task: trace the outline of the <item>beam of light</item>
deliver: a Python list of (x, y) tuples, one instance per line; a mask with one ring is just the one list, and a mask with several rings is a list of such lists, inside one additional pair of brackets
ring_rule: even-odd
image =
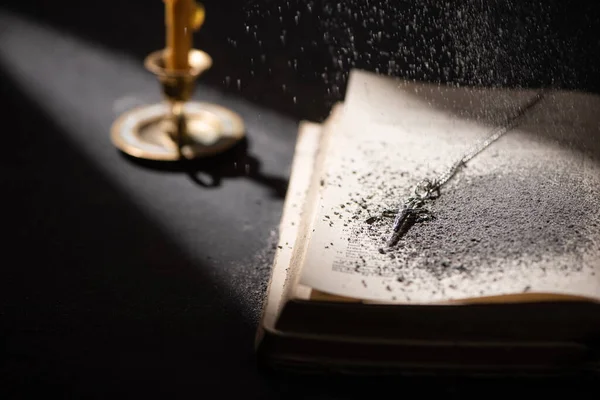
[[(0, 9), (0, 67), (32, 101), (36, 102), (57, 124), (70, 142), (124, 193), (128, 195), (133, 204), (161, 226), (192, 260), (204, 260), (209, 253), (225, 267), (210, 270), (217, 283), (222, 283), (231, 290), (253, 290), (252, 286), (243, 287), (248, 267), (240, 266), (249, 260), (239, 260), (240, 252), (227, 252), (228, 246), (238, 243), (223, 243), (222, 237), (223, 227), (232, 231), (231, 241), (245, 237), (244, 248), (247, 254), (262, 253), (265, 239), (246, 233), (260, 223), (275, 227), (278, 223), (278, 213), (272, 213), (272, 207), (280, 205), (278, 200), (264, 200), (266, 189), (246, 179), (226, 180), (218, 191), (203, 190), (181, 175), (163, 174), (160, 180), (153, 176), (154, 186), (144, 182), (156, 173), (134, 167), (122, 159), (110, 141), (109, 128), (120, 113), (132, 106), (160, 101), (160, 91), (157, 79), (143, 68), (142, 61), (115, 52), (13, 14)], [(256, 155), (263, 160), (262, 172), (281, 174), (281, 165), (289, 165), (294, 137), (285, 133), (297, 130), (295, 121), (282, 117), (237, 98), (227, 98), (226, 104), (244, 117)], [(197, 91), (202, 100), (221, 104), (225, 102), (224, 94), (199, 84)], [(256, 215), (244, 216), (238, 211), (247, 209), (248, 201), (263, 200), (263, 206)], [(264, 119), (278, 127), (278, 132), (266, 131)], [(248, 285), (257, 284), (255, 278), (248, 280)], [(239, 299), (243, 299), (244, 293), (235, 293)], [(183, 209), (191, 212), (172, 212)]]

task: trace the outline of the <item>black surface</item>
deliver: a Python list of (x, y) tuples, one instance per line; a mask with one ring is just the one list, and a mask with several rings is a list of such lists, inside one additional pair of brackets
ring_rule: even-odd
[[(107, 134), (114, 119), (129, 106), (160, 100), (157, 81), (140, 67), (144, 55), (163, 46), (162, 4), (158, 1), (88, 2), (4, 1), (0, 7), (0, 85), (4, 152), (1, 165), (3, 256), (0, 268), (1, 385), (4, 398), (23, 397), (38, 393), (91, 398), (135, 396), (222, 398), (361, 398), (372, 392), (456, 395), (488, 393), (571, 394), (595, 396), (583, 381), (495, 382), (428, 381), (407, 379), (401, 381), (316, 379), (310, 382), (282, 377), (263, 377), (256, 371), (252, 348), (256, 320), (268, 272), (268, 253), (279, 218), (299, 119), (324, 117), (332, 101), (342, 97), (348, 65), (335, 63), (333, 56), (343, 54), (349, 39), (347, 28), (356, 33), (359, 67), (384, 70), (394, 61), (394, 74), (410, 78), (466, 84), (524, 86), (550, 85), (599, 91), (598, 8), (575, 2), (461, 2), (460, 6), (437, 2), (367, 2), (385, 12), (367, 10), (366, 2), (348, 2), (347, 7), (361, 15), (346, 24), (346, 8), (338, 9), (334, 2), (263, 2), (207, 1), (207, 24), (197, 36), (197, 45), (213, 55), (215, 66), (202, 80), (196, 98), (226, 105), (244, 116), (250, 137), (246, 147), (213, 162), (194, 165), (194, 178), (186, 171), (131, 162), (112, 147)], [(418, 21), (404, 39), (411, 51), (402, 57), (389, 54), (399, 37), (367, 46), (373, 32), (400, 32), (409, 21)], [(467, 22), (451, 36), (439, 36), (458, 10), (469, 11)], [(495, 48), (501, 50), (494, 74), (488, 73)], [(219, 184), (209, 188), (210, 176), (221, 177)], [(302, 10), (300, 24), (292, 22), (298, 10)], [(281, 28), (287, 30), (285, 45), (280, 39)], [(300, 60), (297, 68), (287, 66), (293, 59)]]

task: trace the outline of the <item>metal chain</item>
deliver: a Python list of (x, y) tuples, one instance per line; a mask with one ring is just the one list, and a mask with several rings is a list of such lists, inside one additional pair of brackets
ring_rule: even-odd
[(478, 154), (484, 150), (510, 130), (516, 126), (519, 118), (541, 101), (544, 95), (543, 90), (534, 96), (525, 106), (521, 108), (517, 114), (512, 117), (502, 126), (495, 128), (487, 138), (477, 143), (471, 148), (455, 163), (451, 166), (434, 181), (434, 186), (440, 187), (450, 180), (460, 168)]
[(544, 91), (540, 91), (524, 106), (513, 116), (508, 119), (506, 123), (496, 128), (484, 139), (474, 145), (458, 160), (449, 167), (434, 180), (424, 179), (417, 184), (412, 195), (402, 204), (396, 214), (393, 226), (393, 231), (388, 241), (388, 246), (392, 246), (396, 241), (404, 224), (410, 216), (416, 216), (429, 213), (423, 207), (427, 201), (438, 197), (440, 193), (440, 188), (452, 178), (456, 174), (458, 170), (474, 157), (480, 153), (505, 134), (516, 126), (520, 118), (541, 101), (544, 96)]

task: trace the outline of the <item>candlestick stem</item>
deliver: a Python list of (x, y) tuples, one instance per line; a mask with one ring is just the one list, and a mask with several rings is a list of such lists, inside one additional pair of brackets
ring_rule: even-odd
[(186, 121), (186, 117), (183, 108), (183, 102), (172, 102), (170, 109), (170, 116), (173, 124), (173, 128), (170, 133), (171, 134), (171, 138), (176, 145), (180, 160), (184, 157), (182, 150), (185, 142), (186, 142), (186, 127), (187, 129)]

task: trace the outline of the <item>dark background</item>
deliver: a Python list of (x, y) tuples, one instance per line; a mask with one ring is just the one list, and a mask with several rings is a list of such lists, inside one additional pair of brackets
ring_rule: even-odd
[[(107, 139), (119, 97), (128, 94), (145, 102), (160, 100), (156, 82), (141, 69), (143, 57), (164, 45), (163, 8), (161, 1), (135, 0), (116, 2), (17, 0), (0, 5), (0, 85), (4, 154), (0, 173), (3, 197), (3, 256), (0, 266), (0, 367), (3, 398), (24, 397), (40, 392), (68, 397), (121, 397), (125, 395), (214, 398), (350, 398), (385, 391), (391, 395), (485, 395), (492, 390), (504, 395), (561, 393), (594, 396), (587, 381), (531, 381), (393, 380), (310, 380), (268, 376), (255, 370), (252, 346), (273, 250), (274, 231), (281, 213), (298, 120), (323, 120), (334, 101), (342, 100), (348, 72), (353, 66), (409, 79), (477, 86), (552, 87), (600, 92), (600, 7), (592, 2), (530, 1), (205, 1), (207, 20), (194, 42), (214, 58), (214, 67), (202, 77), (197, 99), (218, 102), (242, 114), (248, 127), (249, 143), (222, 157), (185, 169), (137, 163), (119, 155)], [(206, 187), (205, 176), (221, 181), (214, 187)]]
[[(230, 91), (298, 118), (321, 119), (327, 114), (332, 102), (342, 98), (350, 67), (363, 68), (409, 79), (468, 85), (527, 87), (549, 86), (592, 91), (600, 91), (600, 34), (600, 5), (593, 1), (533, 1), (501, 0), (478, 1), (398, 0), (341, 1), (318, 0), (224, 0), (204, 2), (207, 12), (206, 24), (195, 36), (195, 45), (208, 52), (218, 65), (203, 76), (203, 81), (224, 91)], [(133, 0), (111, 4), (65, 0), (58, 2), (35, 0), (24, 2), (9, 0), (4, 7), (24, 14), (37, 21), (45, 22), (91, 42), (126, 52), (140, 60), (150, 52), (164, 45), (164, 9), (162, 1)]]

